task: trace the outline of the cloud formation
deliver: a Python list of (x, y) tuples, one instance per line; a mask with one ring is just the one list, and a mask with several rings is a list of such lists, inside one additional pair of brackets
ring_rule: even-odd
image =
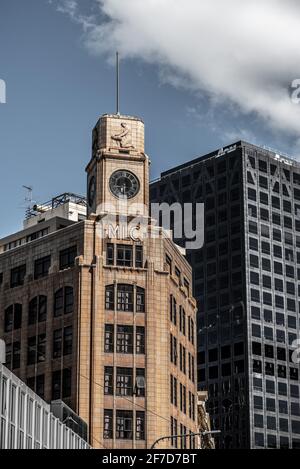
[(69, 15), (85, 27), (85, 42), (91, 52), (97, 54), (112, 54), (118, 49), (123, 57), (137, 58), (160, 65), (163, 71), (164, 80), (175, 86), (181, 86), (210, 96), (214, 103), (233, 106), (233, 112), (252, 113), (267, 122), (271, 129), (282, 131), (293, 137), (300, 138), (300, 104), (292, 103), (290, 86), (293, 80), (300, 77), (300, 3), (296, 0), (110, 0), (93, 0), (98, 7), (100, 16), (87, 17), (79, 13), (82, 2), (73, 0), (66, 0), (61, 8), (69, 7)]

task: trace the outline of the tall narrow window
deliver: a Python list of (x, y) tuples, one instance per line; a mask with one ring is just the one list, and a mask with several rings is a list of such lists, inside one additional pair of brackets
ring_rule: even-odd
[(106, 310), (114, 310), (115, 305), (114, 298), (114, 285), (108, 285), (110, 286), (106, 286), (105, 295), (105, 306)]
[(116, 438), (119, 439), (128, 440), (132, 440), (133, 436), (133, 412), (131, 411), (124, 411), (118, 410), (116, 414)]
[(117, 368), (116, 387), (116, 392), (118, 396), (132, 396), (133, 392), (133, 369), (131, 368)]
[(20, 367), (20, 361), (21, 343), (19, 342), (15, 342), (12, 344), (8, 344), (6, 347), (6, 366), (11, 370), (19, 369)]
[(36, 280), (45, 277), (49, 274), (49, 270), (51, 265), (51, 256), (46, 256), (46, 257), (36, 260), (34, 264), (34, 279)]
[(54, 316), (57, 317), (61, 316), (64, 314), (69, 314), (73, 312), (74, 304), (74, 299), (73, 288), (71, 287), (64, 287), (66, 288), (62, 288), (55, 293), (54, 298)]
[(117, 326), (117, 353), (128, 354), (132, 354), (133, 352), (133, 327), (131, 326)]
[(135, 251), (135, 267), (138, 268), (143, 268), (143, 246), (137, 245), (136, 244)]
[(133, 285), (119, 284), (117, 290), (117, 307), (118, 311), (125, 311), (132, 312), (133, 310)]
[(109, 243), (108, 245), (107, 243), (107, 252), (106, 259), (107, 265), (114, 265), (114, 244)]
[(22, 305), (20, 304), (16, 304), (9, 306), (5, 311), (4, 326), (4, 330), (5, 332), (9, 332), (13, 330), (17, 330), (21, 328), (22, 322)]
[(56, 359), (61, 357), (62, 355), (62, 329), (58, 329), (53, 332), (53, 358)]
[(29, 304), (28, 317), (28, 324), (31, 325), (36, 324), (37, 322), (41, 323), (46, 321), (47, 311), (47, 297), (45, 296), (39, 296), (32, 299)]
[(105, 350), (104, 348), (105, 353), (113, 353), (114, 351), (114, 326), (109, 324), (106, 324), (105, 327)]
[(32, 365), (38, 363), (45, 362), (46, 356), (46, 334), (40, 334), (40, 335), (28, 338), (27, 364)]
[(104, 412), (104, 439), (113, 439), (113, 410), (111, 410), (105, 409)]
[(137, 397), (145, 397), (146, 382), (145, 377), (145, 369), (139, 368), (137, 368), (136, 371), (136, 387), (135, 392)]
[(52, 376), (52, 400), (57, 400), (70, 397), (71, 395), (71, 382), (72, 372), (70, 368), (67, 368), (67, 369), (55, 371)]
[(114, 369), (113, 367), (105, 367), (104, 378), (104, 394), (107, 395), (113, 395)]
[(136, 308), (137, 312), (145, 312), (145, 291), (143, 288), (137, 287), (137, 293), (136, 304)]
[(139, 440), (145, 440), (145, 412), (139, 411), (137, 411), (136, 414), (136, 439)]
[(137, 326), (136, 329), (136, 354), (145, 354), (145, 328), (140, 326)]

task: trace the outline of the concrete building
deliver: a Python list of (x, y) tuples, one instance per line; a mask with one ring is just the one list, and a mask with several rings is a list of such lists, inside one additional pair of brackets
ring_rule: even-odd
[(65, 422), (55, 417), (49, 405), (38, 396), (11, 372), (0, 362), (0, 449), (90, 449), (86, 441), (68, 427)]
[[(138, 118), (116, 115), (103, 115), (93, 131), (92, 157), (87, 167), (87, 211), (83, 199), (71, 194), (65, 194), (49, 204), (38, 206), (29, 212), (23, 230), (0, 241), (0, 336), (7, 342), (7, 366), (49, 403), (60, 398), (88, 424), (91, 446), (98, 448), (149, 448), (155, 440), (163, 436), (197, 432), (196, 339), (196, 303), (192, 295), (192, 271), (181, 250), (162, 229), (153, 227), (149, 214), (149, 161), (144, 148), (144, 123)], [(183, 448), (193, 448), (196, 438), (182, 438), (178, 444)], [(121, 232), (124, 216), (134, 224), (124, 237)], [(176, 446), (176, 441), (163, 442), (163, 447)]]
[[(163, 173), (159, 181), (151, 184), (151, 202), (197, 202), (205, 204), (205, 243), (202, 249), (188, 252), (188, 258), (193, 268), (194, 282), (194, 295), (198, 302), (198, 374), (199, 390), (207, 389), (209, 397), (208, 406), (213, 429), (223, 431), (215, 441), (220, 448), (300, 448), (299, 363), (293, 363), (294, 340), (299, 338), (300, 262), (300, 163), (276, 152), (240, 141)], [(184, 240), (174, 240), (180, 244), (184, 245)]]

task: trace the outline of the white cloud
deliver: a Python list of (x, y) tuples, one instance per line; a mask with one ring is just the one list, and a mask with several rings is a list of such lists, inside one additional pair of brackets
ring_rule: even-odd
[[(157, 63), (161, 65), (163, 79), (175, 86), (181, 86), (209, 94), (214, 103), (227, 105), (229, 103), (245, 114), (254, 113), (265, 120), (272, 129), (283, 131), (292, 136), (300, 136), (300, 106), (292, 103), (290, 87), (293, 80), (300, 77), (300, 3), (296, 0), (118, 0), (94, 0), (98, 5), (103, 17), (97, 24), (94, 18), (87, 21), (85, 42), (90, 51), (97, 54), (112, 54), (117, 48), (124, 57), (139, 58), (151, 63)], [(64, 5), (69, 4), (69, 14), (73, 19), (83, 21), (83, 17), (79, 15), (76, 0), (65, 0)]]

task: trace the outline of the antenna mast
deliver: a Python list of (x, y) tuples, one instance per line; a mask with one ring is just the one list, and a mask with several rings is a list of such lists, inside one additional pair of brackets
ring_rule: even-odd
[(33, 198), (32, 200), (33, 187), (24, 185), (22, 186), (26, 191), (25, 199), (26, 209), (26, 217), (29, 216), (32, 206)]
[(119, 53), (117, 50), (116, 55), (116, 112), (119, 117), (120, 114), (120, 60)]

